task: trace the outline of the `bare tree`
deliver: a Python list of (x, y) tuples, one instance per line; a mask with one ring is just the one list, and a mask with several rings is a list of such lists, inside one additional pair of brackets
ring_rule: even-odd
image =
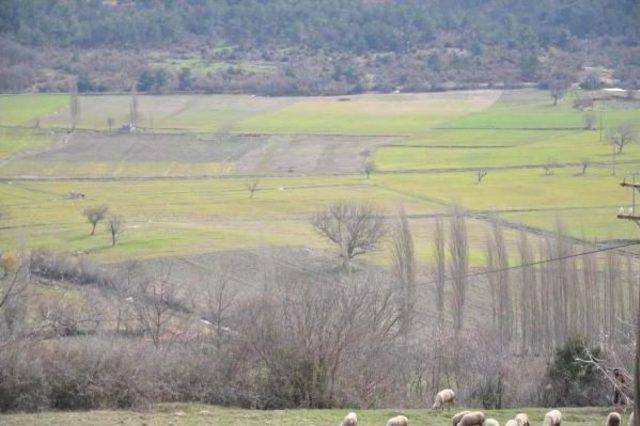
[(477, 172), (477, 184), (479, 184), (481, 183), (483, 179), (488, 173), (489, 172), (485, 169), (479, 169)]
[(20, 256), (15, 256), (15, 262), (8, 262), (3, 265), (3, 274), (0, 278), (0, 352), (4, 343), (14, 336), (24, 321), (26, 310), (25, 296), (27, 291), (30, 280), (28, 263)]
[(560, 74), (555, 74), (548, 83), (549, 90), (550, 94), (554, 101), (553, 106), (557, 105), (559, 100), (563, 98), (568, 90), (571, 86), (571, 82), (570, 78), (566, 75)]
[(249, 192), (249, 199), (253, 199), (255, 194), (259, 189), (259, 184), (260, 184), (259, 180), (253, 180), (248, 182), (244, 185)]
[(453, 303), (454, 328), (457, 334), (462, 330), (464, 317), (464, 312), (468, 281), (468, 260), (469, 254), (468, 241), (465, 218), (463, 210), (456, 205), (451, 211), (450, 228), (450, 239), (449, 243), (450, 261), (449, 267), (453, 286)]
[(108, 133), (110, 134), (112, 133), (112, 129), (115, 123), (115, 121), (113, 117), (108, 117), (107, 119)]
[(124, 226), (124, 219), (120, 216), (116, 215), (112, 215), (108, 217), (106, 225), (107, 226), (107, 230), (111, 236), (112, 242), (112, 246), (115, 246), (123, 230)]
[(90, 235), (95, 235), (95, 230), (98, 223), (106, 218), (108, 210), (108, 206), (103, 204), (98, 206), (88, 207), (83, 210), (83, 214), (87, 219), (88, 222), (92, 225), (92, 229)]
[(493, 293), (496, 293), (492, 298), (496, 304), (497, 324), (497, 329), (501, 350), (511, 341), (513, 330), (513, 307), (510, 289), (508, 265), (508, 256), (504, 239), (504, 233), (502, 227), (498, 221), (494, 219), (492, 225), (492, 233), (487, 245), (488, 247), (488, 265), (489, 269), (498, 271), (489, 275), (494, 277)]
[(370, 205), (351, 201), (339, 201), (328, 208), (315, 214), (310, 221), (320, 234), (327, 238), (338, 246), (344, 267), (349, 267), (351, 261), (354, 257), (376, 249), (385, 233), (385, 221), (383, 215)]
[(444, 322), (444, 304), (445, 294), (446, 272), (445, 241), (444, 225), (438, 217), (435, 222), (434, 232), (433, 247), (434, 259), (436, 267), (436, 276), (435, 280), (436, 286), (436, 308), (438, 316), (438, 328), (441, 328)]
[(131, 98), (130, 103), (130, 107), (129, 124), (131, 129), (138, 126), (139, 118), (139, 110), (137, 94), (136, 84), (134, 83), (131, 88), (130, 92)]
[(168, 324), (177, 317), (178, 313), (175, 308), (177, 297), (177, 284), (171, 278), (171, 266), (165, 267), (160, 271), (157, 271), (151, 276), (144, 275), (138, 278), (135, 282), (134, 296), (132, 297), (138, 321), (144, 332), (150, 336), (154, 346), (157, 350), (161, 344), (167, 337), (174, 337), (167, 335), (173, 332), (179, 332), (177, 328), (169, 330)]
[(227, 316), (229, 312), (236, 303), (238, 292), (237, 286), (234, 286), (228, 273), (224, 270), (220, 270), (214, 274), (214, 280), (210, 280), (206, 288), (205, 299), (205, 307), (208, 318), (215, 330), (215, 344), (217, 349), (220, 350), (228, 329), (226, 325), (228, 319)]
[(615, 147), (616, 147), (618, 155), (622, 153), (624, 147), (629, 144), (634, 143), (638, 141), (638, 131), (634, 124), (630, 123), (623, 123), (612, 129), (609, 129), (607, 136), (609, 143)]
[(593, 130), (597, 121), (596, 115), (592, 113), (588, 113), (583, 116), (584, 124), (584, 129), (587, 130)]
[(406, 338), (411, 332), (414, 314), (415, 292), (415, 281), (416, 279), (414, 245), (413, 238), (409, 223), (404, 208), (401, 206), (399, 210), (398, 219), (392, 231), (392, 254), (396, 275), (401, 288), (400, 295), (400, 303), (401, 331)]
[(80, 116), (80, 107), (78, 95), (78, 86), (77, 81), (73, 81), (71, 85), (70, 102), (70, 107), (69, 105), (70, 110), (71, 130), (75, 130), (79, 120)]
[(585, 176), (587, 171), (587, 169), (591, 164), (591, 160), (589, 159), (583, 159), (581, 162), (581, 168), (582, 166), (581, 175), (584, 176)]
[(364, 171), (366, 175), (366, 178), (369, 179), (371, 174), (376, 171), (376, 166), (374, 161), (373, 160), (369, 160), (365, 163), (364, 167)]

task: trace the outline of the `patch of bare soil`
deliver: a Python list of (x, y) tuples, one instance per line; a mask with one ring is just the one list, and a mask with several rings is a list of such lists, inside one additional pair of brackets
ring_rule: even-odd
[(188, 163), (234, 161), (240, 158), (248, 152), (259, 147), (265, 143), (265, 137), (257, 136), (232, 135), (218, 136), (155, 134), (141, 134), (121, 133), (110, 135), (95, 132), (78, 132), (69, 137), (67, 142), (56, 146), (49, 150), (26, 156), (25, 159), (45, 161), (98, 162), (118, 162), (122, 161), (139, 162), (184, 162)]
[(362, 171), (367, 160), (377, 147), (401, 141), (402, 137), (348, 136), (302, 135), (275, 135), (269, 137), (268, 142), (255, 149), (248, 152), (239, 160), (236, 166), (236, 170), (241, 173), (276, 173), (293, 172), (312, 173), (347, 172)]

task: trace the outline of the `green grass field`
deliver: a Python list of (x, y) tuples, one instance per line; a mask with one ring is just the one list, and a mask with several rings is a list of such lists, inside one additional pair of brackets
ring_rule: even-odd
[[(120, 411), (62, 412), (51, 412), (35, 414), (0, 415), (0, 422), (8, 426), (29, 425), (70, 425), (91, 424), (97, 426), (119, 424), (129, 425), (140, 424), (167, 425), (227, 425), (250, 426), (255, 425), (294, 426), (334, 426), (339, 424), (348, 411), (335, 409), (319, 410), (275, 410), (269, 411), (247, 410), (192, 404), (163, 404), (148, 412)], [(367, 426), (384, 425), (390, 417), (400, 414), (407, 415), (411, 425), (442, 426), (450, 424), (450, 417), (456, 410), (435, 412), (430, 410), (384, 410), (357, 410), (359, 425)], [(561, 409), (563, 416), (562, 425), (601, 426), (608, 412), (606, 408), (571, 408)], [(541, 424), (547, 409), (539, 408), (529, 408), (516, 410), (486, 410), (486, 416), (496, 418), (502, 425), (520, 411), (528, 412), (532, 424)], [(626, 416), (622, 419), (626, 425)]]
[[(68, 127), (67, 95), (6, 95), (0, 97), (0, 125), (11, 126), (39, 120), (41, 130), (3, 128), (0, 133), (0, 157), (9, 160), (0, 164), (0, 176), (8, 180), (31, 176), (46, 177), (48, 181), (7, 181), (0, 184), (0, 204), (5, 214), (0, 231), (0, 248), (41, 247), (92, 252), (106, 261), (254, 247), (264, 245), (330, 248), (314, 231), (308, 221), (311, 213), (341, 198), (371, 201), (392, 215), (401, 202), (412, 217), (419, 260), (430, 262), (432, 214), (445, 211), (456, 202), (475, 214), (493, 214), (514, 224), (553, 230), (559, 218), (574, 237), (591, 239), (636, 238), (635, 226), (615, 219), (618, 207), (630, 204), (630, 193), (618, 186), (622, 178), (638, 170), (640, 145), (629, 145), (615, 158), (598, 130), (582, 130), (584, 113), (572, 108), (574, 93), (554, 107), (546, 92), (528, 90), (502, 92), (488, 91), (382, 95), (370, 94), (336, 98), (268, 98), (239, 95), (197, 95), (139, 96), (143, 125), (172, 132), (281, 133), (304, 138), (304, 134), (365, 135), (397, 135), (379, 147), (374, 144), (358, 155), (375, 160), (379, 172), (366, 179), (359, 168), (335, 174), (322, 172), (321, 162), (312, 173), (287, 173), (287, 150), (277, 150), (278, 140), (252, 150), (254, 169), (240, 170), (236, 161), (211, 162), (131, 161), (126, 156), (109, 161), (60, 161), (45, 157), (10, 159), (12, 155), (45, 148), (52, 139), (47, 129)], [(109, 115), (119, 123), (127, 120), (129, 96), (81, 96), (81, 128), (105, 129)], [(126, 217), (127, 227), (118, 246), (111, 248), (105, 234), (91, 238), (81, 212), (86, 206), (107, 203), (112, 211)], [(486, 230), (483, 220), (470, 220), (472, 262), (482, 264)], [(640, 122), (640, 108), (608, 109), (602, 114), (605, 127), (625, 120)], [(344, 154), (334, 140), (324, 151), (317, 149), (318, 161), (340, 161), (341, 155), (355, 155), (348, 145), (354, 140), (344, 137)], [(245, 184), (253, 178), (241, 174), (262, 173), (273, 162), (285, 168), (273, 176), (258, 176), (261, 188), (251, 201)], [(389, 263), (389, 256), (385, 250), (368, 256), (373, 262)], [(70, 200), (67, 196), (72, 190), (87, 193), (86, 200)], [(549, 163), (565, 165), (547, 176), (542, 166)], [(476, 169), (488, 168), (488, 175), (478, 185)], [(584, 176), (580, 172), (583, 159), (592, 162)], [(103, 180), (62, 180), (58, 178), (99, 178)], [(612, 176), (611, 160), (616, 161), (616, 176)], [(510, 231), (509, 240), (515, 241), (516, 231)], [(315, 136), (318, 145), (323, 143), (322, 137)], [(307, 155), (304, 149), (295, 155)], [(188, 179), (195, 176), (209, 179)]]

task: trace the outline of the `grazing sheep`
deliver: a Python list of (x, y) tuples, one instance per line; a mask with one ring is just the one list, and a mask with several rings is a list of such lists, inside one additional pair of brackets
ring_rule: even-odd
[(620, 414), (616, 412), (612, 412), (608, 414), (608, 415), (605, 422), (605, 426), (619, 426), (622, 424), (622, 420)]
[(444, 389), (437, 393), (432, 409), (437, 409), (444, 408), (445, 404), (448, 407), (452, 406), (455, 402), (455, 392), (451, 389)]
[(458, 424), (458, 426), (482, 426), (485, 419), (484, 413), (480, 412), (471, 412), (462, 417), (462, 418)]
[(514, 418), (517, 424), (517, 426), (530, 426), (530, 424), (528, 416), (526, 413), (518, 413)]
[(402, 415), (399, 415), (388, 420), (386, 424), (386, 426), (408, 426), (409, 424), (408, 418)]
[(354, 412), (349, 412), (345, 417), (342, 423), (342, 426), (357, 426), (358, 422), (356, 413)]
[(455, 414), (452, 418), (452, 426), (457, 426), (460, 421), (465, 415), (470, 413), (470, 411), (462, 411), (460, 412)]
[(505, 425), (506, 426), (518, 426), (518, 424), (516, 420), (514, 419), (510, 419), (510, 421), (509, 419)]
[(488, 418), (483, 422), (482, 426), (500, 426), (500, 424), (497, 420), (492, 418)]
[(560, 426), (561, 424), (562, 416), (560, 411), (556, 410), (552, 410), (547, 413), (546, 414), (544, 419), (543, 426)]

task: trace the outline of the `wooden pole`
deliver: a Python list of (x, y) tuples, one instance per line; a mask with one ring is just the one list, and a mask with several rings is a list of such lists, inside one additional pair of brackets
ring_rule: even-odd
[(634, 384), (634, 399), (633, 418), (634, 416), (633, 426), (640, 426), (640, 297), (637, 298), (638, 308), (636, 330), (636, 342), (635, 361)]

